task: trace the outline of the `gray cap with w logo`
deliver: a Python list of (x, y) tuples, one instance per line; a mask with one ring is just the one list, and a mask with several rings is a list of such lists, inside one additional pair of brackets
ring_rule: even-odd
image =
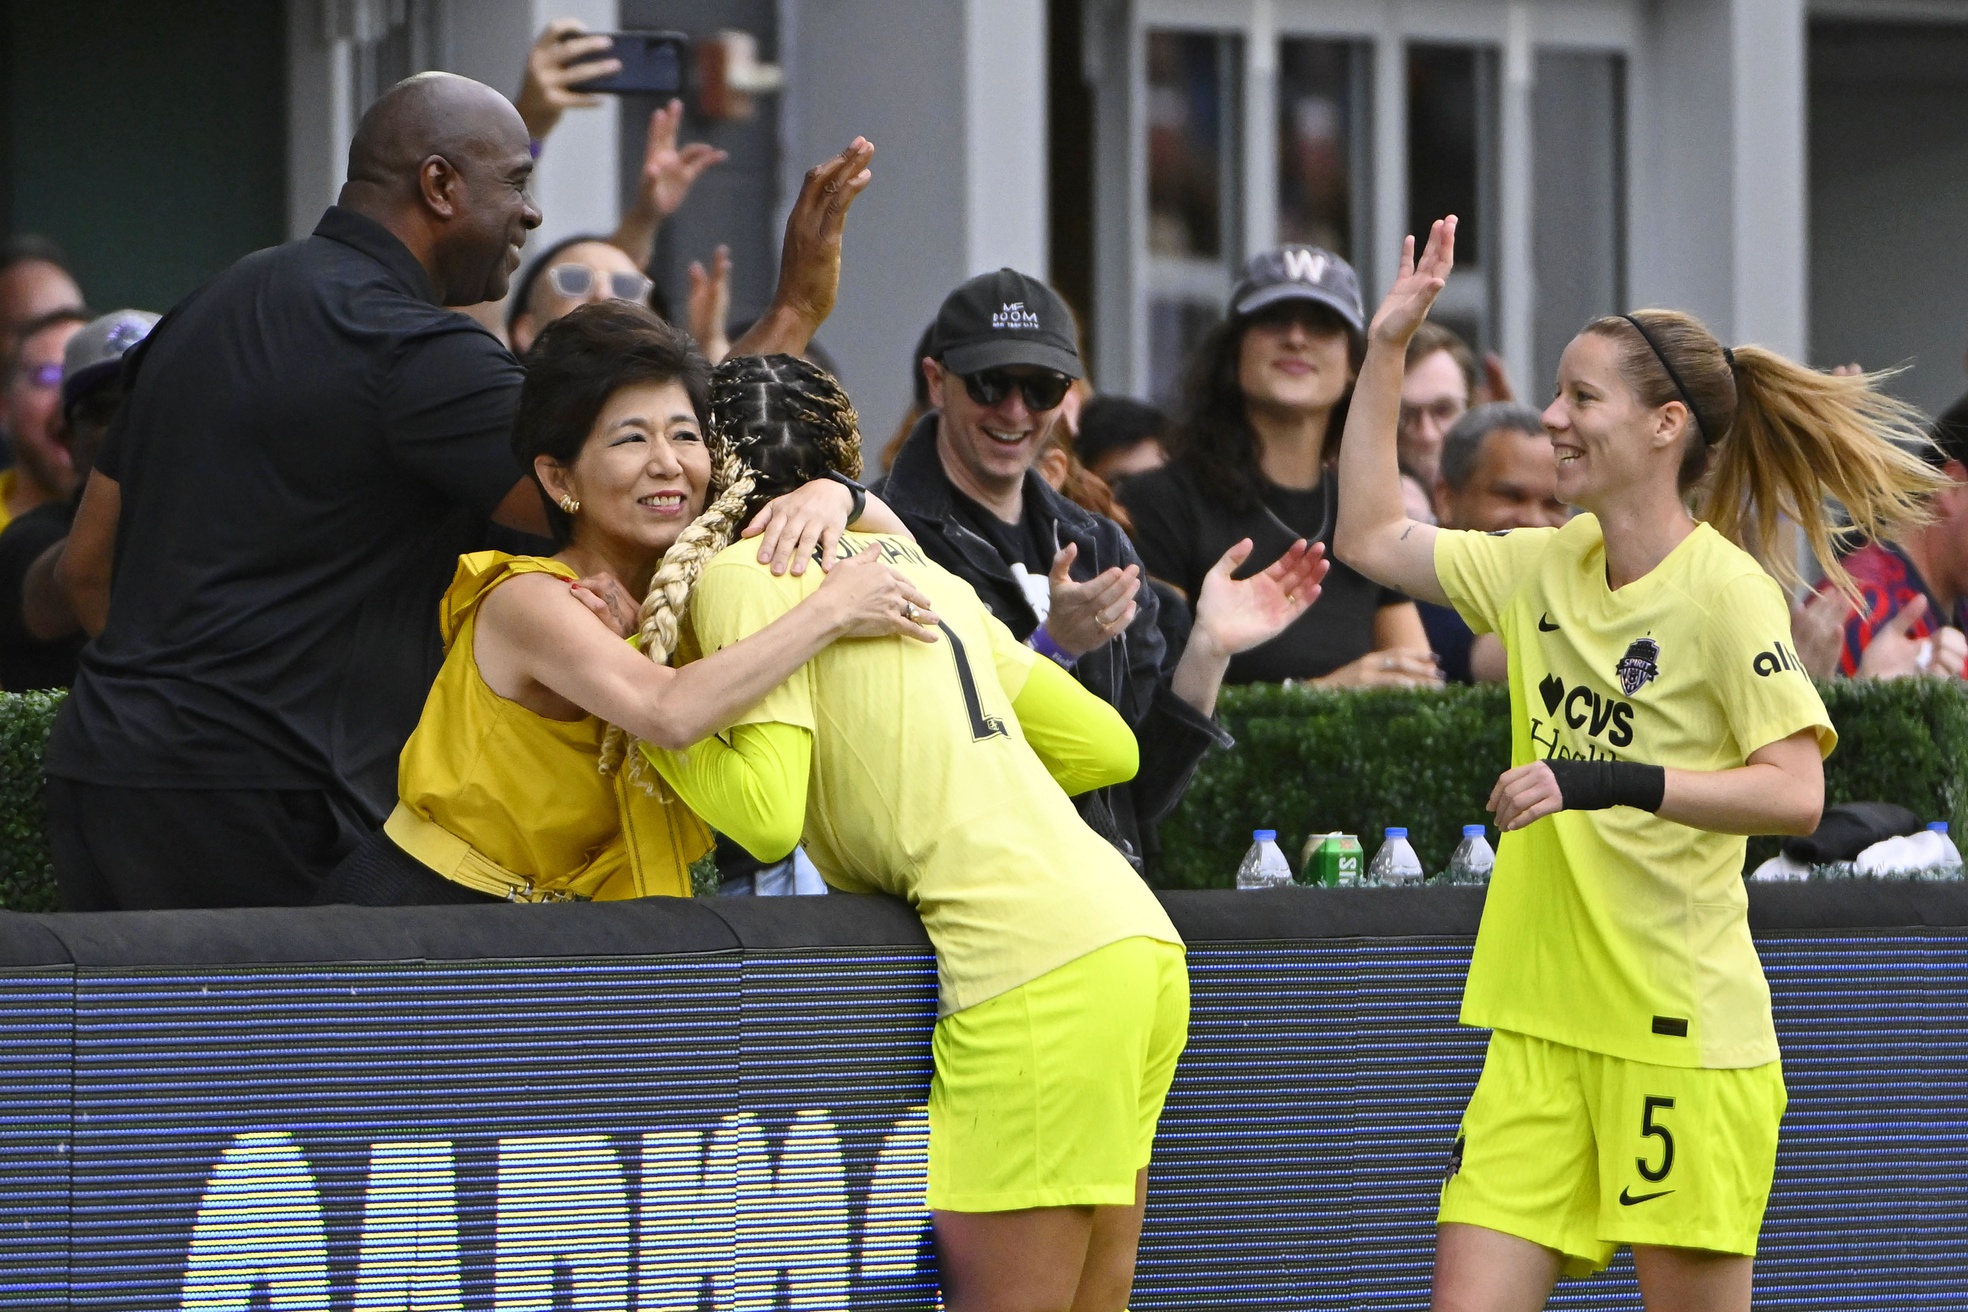
[(1352, 266), (1338, 256), (1318, 247), (1288, 245), (1258, 253), (1247, 263), (1243, 278), (1231, 294), (1231, 313), (1245, 317), (1282, 301), (1307, 300), (1332, 308), (1353, 333), (1364, 333), (1365, 321), (1358, 278)]

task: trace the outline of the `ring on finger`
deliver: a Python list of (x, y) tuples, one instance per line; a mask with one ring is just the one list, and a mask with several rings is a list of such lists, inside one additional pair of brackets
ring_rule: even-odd
[(1383, 657), (1382, 666), (1383, 670), (1392, 671), (1396, 666), (1396, 662), (1395, 658), (1391, 656)]
[(918, 607), (911, 601), (905, 601), (902, 612), (904, 619), (913, 622), (917, 622), (920, 613)]

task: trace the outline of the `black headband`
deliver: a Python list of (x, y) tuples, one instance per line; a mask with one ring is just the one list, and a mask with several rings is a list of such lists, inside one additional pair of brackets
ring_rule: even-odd
[[(1631, 314), (1622, 314), (1621, 317), (1634, 327), (1662, 365), (1679, 397), (1687, 408), (1705, 444), (1712, 443), (1719, 435), (1713, 426), (1703, 417), (1674, 367), (1653, 337), (1639, 320)], [(1725, 362), (1733, 372), (1734, 362), (1733, 352), (1729, 348), (1723, 347)]]

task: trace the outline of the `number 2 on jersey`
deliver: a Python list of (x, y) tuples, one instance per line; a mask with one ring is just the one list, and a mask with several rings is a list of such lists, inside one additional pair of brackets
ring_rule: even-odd
[(969, 720), (973, 741), (985, 741), (994, 737), (1008, 737), (1008, 730), (1000, 718), (985, 714), (982, 702), (963, 642), (945, 621), (938, 620), (938, 626), (948, 644), (954, 660), (962, 694)]

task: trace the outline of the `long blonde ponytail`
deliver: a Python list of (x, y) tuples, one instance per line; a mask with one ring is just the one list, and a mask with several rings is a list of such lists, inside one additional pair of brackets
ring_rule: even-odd
[[(1784, 521), (1797, 525), (1825, 577), (1856, 602), (1859, 593), (1839, 560), (1839, 538), (1848, 533), (1888, 541), (1932, 519), (1929, 498), (1949, 481), (1919, 453), (1931, 448), (1920, 412), (1879, 389), (1889, 374), (1839, 376), (1818, 372), (1758, 346), (1727, 350), (1696, 318), (1676, 311), (1649, 309), (1626, 315), (1598, 319), (1584, 329), (1622, 345), (1621, 373), (1645, 403), (1654, 407), (1678, 400), (1692, 409), (1690, 443), (1681, 478), (1683, 489), (1694, 495), (1697, 515), (1757, 558), (1788, 589), (1803, 583), (1795, 561), (1781, 549)], [(1836, 524), (1826, 501), (1842, 504), (1851, 529)]]

